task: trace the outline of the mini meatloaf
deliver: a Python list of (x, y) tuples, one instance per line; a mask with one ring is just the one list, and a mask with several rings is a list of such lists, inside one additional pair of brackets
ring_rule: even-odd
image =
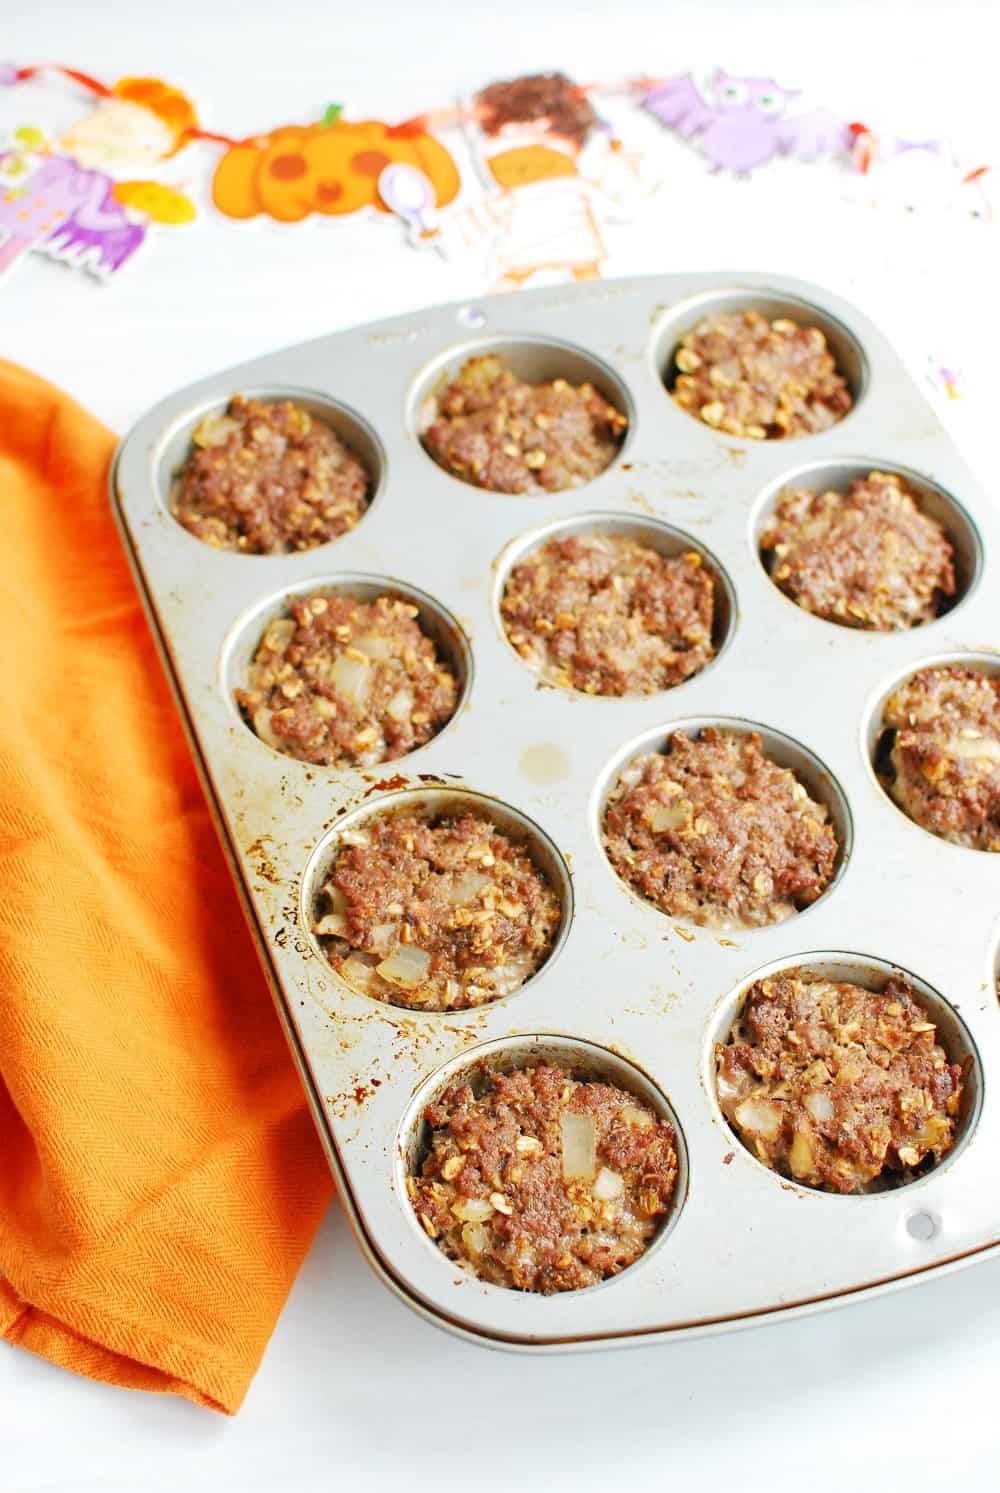
[(793, 772), (776, 764), (763, 753), (759, 735), (706, 728), (693, 740), (680, 730), (672, 734), (666, 753), (642, 753), (626, 766), (608, 800), (604, 823), (604, 843), (613, 867), (632, 888), (666, 914), (713, 928), (754, 927), (778, 922), (815, 901), (830, 884), (839, 848), (824, 805), (815, 802)]
[(952, 843), (984, 851), (1000, 852), (1000, 679), (970, 667), (954, 665), (922, 669), (896, 690), (883, 708), (883, 735), (877, 759), (880, 776), (892, 798), (916, 824)]
[(576, 387), (561, 378), (535, 385), (517, 378), (496, 355), (485, 355), (469, 359), (452, 382), (429, 402), (422, 438), (427, 451), (446, 471), (483, 489), (510, 494), (536, 494), (578, 487), (603, 471), (615, 457), (626, 432), (628, 420), (588, 382)]
[(193, 431), (193, 450), (178, 475), (170, 500), (174, 516), (191, 534), (215, 548), (254, 554), (279, 554), (310, 549), (342, 535), (355, 527), (367, 508), (372, 478), (359, 457), (329, 426), (291, 401), (268, 402), (236, 395), (225, 413), (207, 415)]
[(769, 1167), (808, 1186), (843, 1193), (877, 1190), (910, 1180), (916, 1171), (933, 1165), (954, 1146), (963, 1084), (961, 1067), (952, 1063), (937, 1039), (936, 1028), (903, 975), (890, 976), (880, 993), (794, 968), (754, 983), (728, 1041), (716, 1048), (718, 1098), (724, 1114), (747, 1148)]
[(430, 1134), (429, 1150), (419, 1175), (407, 1180), (411, 1202), (425, 1231), (443, 1251), (482, 1279), (502, 1286), (548, 1294), (590, 1286), (622, 1271), (641, 1256), (672, 1207), (678, 1167), (674, 1128), (631, 1094), (608, 1083), (578, 1080), (565, 1068), (541, 1061), (537, 1066), (503, 1073), (482, 1069), (474, 1079), (457, 1082), (426, 1108), (424, 1115)]
[(735, 436), (762, 440), (804, 435), (826, 430), (845, 416), (853, 404), (850, 389), (837, 369), (822, 330), (782, 318), (770, 321), (754, 311), (711, 314), (683, 337), (674, 359), (677, 372), (671, 394), (678, 406), (715, 428)]
[(910, 628), (937, 617), (946, 608), (956, 589), (953, 548), (941, 525), (922, 511), (912, 491), (900, 476), (876, 471), (852, 483), (848, 492), (800, 490), (785, 493), (760, 541), (762, 555), (772, 579), (800, 608), (829, 621), (858, 628), (883, 631)]
[(320, 913), (313, 927), (333, 967), (357, 990), (392, 1004), (429, 1010), (451, 1010), (480, 1005), (515, 991), (545, 962), (551, 951), (561, 917), (560, 899), (532, 858), (524, 840), (501, 832), (488, 818), (474, 812), (434, 813), (418, 809), (392, 811), (372, 817), (360, 829), (347, 831), (322, 891)]
[(502, 620), (511, 645), (551, 683), (595, 695), (617, 696), (652, 693), (669, 688), (698, 672), (714, 655), (713, 634), (714, 580), (695, 551), (669, 557), (620, 535), (583, 535), (550, 540), (512, 569), (501, 603)]
[(383, 595), (368, 603), (343, 594), (315, 593), (291, 599), (288, 614), (269, 623), (247, 673), (247, 687), (236, 691), (236, 699), (255, 733), (274, 749), (308, 763), (324, 766), (369, 766), (403, 756), (426, 743), (453, 716), (459, 696), (456, 679), (418, 623), (418, 609), (404, 600)]

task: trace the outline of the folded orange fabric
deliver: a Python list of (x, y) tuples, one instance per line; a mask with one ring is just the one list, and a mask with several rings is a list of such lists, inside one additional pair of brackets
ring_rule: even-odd
[(0, 1330), (5, 1338), (75, 1371), (124, 1386), (169, 1391), (231, 1413), (239, 1407), (330, 1194), (330, 1178), (243, 919), (110, 516), (106, 485), (114, 438), (73, 402), (32, 375), (0, 361), (0, 494), (5, 532), (0, 574), (5, 682), (0, 736)]

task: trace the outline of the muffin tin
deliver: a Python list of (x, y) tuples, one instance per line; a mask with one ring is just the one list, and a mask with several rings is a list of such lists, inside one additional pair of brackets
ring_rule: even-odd
[[(948, 845), (911, 823), (887, 797), (873, 770), (880, 702), (899, 679), (926, 662), (971, 657), (997, 670), (998, 519), (890, 345), (861, 313), (823, 290), (774, 276), (678, 274), (552, 289), (441, 307), (323, 338), (230, 369), (166, 399), (141, 420), (119, 448), (112, 479), (118, 519), (301, 1077), (359, 1242), (385, 1283), (426, 1317), (474, 1340), (541, 1351), (689, 1335), (815, 1310), (892, 1288), (1000, 1251), (1000, 1017), (995, 990), (1000, 915), (1000, 857)], [(543, 1054), (628, 1087), (675, 1121), (682, 1164), (673, 1213), (642, 1260), (601, 1286), (544, 1298), (481, 1283), (446, 1258), (424, 1234), (405, 1197), (405, 1176), (421, 1148), (421, 1110), (430, 1095), (467, 1066), (523, 1063)], [(938, 1168), (894, 1191), (847, 1197), (808, 1190), (764, 1168), (730, 1130), (715, 1099), (713, 1053), (754, 977), (795, 963), (870, 985), (903, 968), (969, 1074), (959, 1144)], [(385, 1006), (346, 987), (325, 961), (310, 931), (314, 893), (346, 824), (409, 800), (478, 802), (529, 835), (563, 898), (563, 924), (552, 957), (518, 992), (483, 1008), (439, 1014)], [(778, 926), (726, 934), (673, 921), (629, 892), (600, 848), (601, 807), (622, 763), (682, 726), (717, 723), (760, 727), (766, 747), (830, 803), (844, 852), (835, 882), (815, 905)], [(231, 695), (266, 623), (297, 590), (341, 585), (361, 596), (382, 585), (412, 599), (462, 677), (462, 706), (444, 731), (409, 757), (364, 772), (313, 768), (273, 752), (244, 725)], [(504, 638), (497, 604), (509, 566), (550, 534), (605, 525), (670, 550), (690, 545), (713, 559), (719, 575), (721, 653), (704, 671), (666, 693), (640, 698), (593, 698), (543, 685)], [(963, 592), (948, 614), (907, 634), (858, 633), (802, 613), (770, 582), (756, 549), (764, 513), (785, 483), (903, 469), (953, 532)], [(168, 492), (195, 423), (237, 392), (304, 401), (357, 446), (375, 477), (373, 504), (354, 532), (312, 551), (276, 558), (214, 551), (185, 532), (169, 513)], [(514, 497), (478, 490), (439, 469), (418, 443), (426, 396), (471, 353), (498, 350), (523, 377), (590, 378), (631, 417), (619, 458), (588, 486), (548, 496)], [(663, 385), (679, 335), (708, 311), (740, 306), (821, 325), (854, 391), (855, 409), (831, 431), (790, 441), (749, 442), (714, 431), (674, 406)]]

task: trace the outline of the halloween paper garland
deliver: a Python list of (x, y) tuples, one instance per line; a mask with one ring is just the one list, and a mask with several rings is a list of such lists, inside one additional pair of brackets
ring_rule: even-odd
[[(480, 253), (488, 261), (495, 289), (515, 288), (546, 272), (582, 280), (599, 275), (606, 253), (604, 225), (628, 220), (660, 183), (657, 163), (627, 144), (599, 108), (612, 94), (655, 119), (666, 131), (701, 153), (712, 172), (746, 178), (780, 157), (832, 161), (851, 174), (885, 173), (903, 158), (931, 163), (965, 199), (970, 215), (989, 220), (996, 172), (984, 165), (960, 166), (942, 141), (906, 141), (800, 102), (800, 95), (771, 79), (734, 75), (719, 68), (701, 85), (690, 73), (661, 78), (639, 77), (611, 86), (575, 83), (561, 73), (540, 73), (488, 84), (463, 103), (397, 123), (348, 119), (340, 104), (329, 105), (315, 121), (282, 125), (243, 140), (204, 129), (187, 94), (155, 77), (126, 77), (111, 85), (63, 65), (0, 66), (0, 88), (52, 72), (86, 94), (88, 108), (57, 140), (32, 125), (16, 129), (0, 147), (0, 285), (33, 252), (109, 281), (133, 261), (153, 233), (192, 224), (198, 213), (177, 159), (192, 143), (207, 142), (220, 148), (209, 190), (214, 211), (237, 224), (256, 219), (284, 225), (357, 214), (401, 220), (413, 245), (449, 255)], [(459, 157), (482, 186), (479, 193), (463, 193)]]

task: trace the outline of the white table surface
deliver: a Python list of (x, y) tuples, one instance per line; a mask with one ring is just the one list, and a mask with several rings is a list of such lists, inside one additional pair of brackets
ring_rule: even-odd
[[(311, 1251), (241, 1414), (231, 1421), (173, 1399), (119, 1391), (77, 1379), (17, 1350), (0, 1348), (0, 1493), (46, 1490), (309, 1490), (327, 1488), (539, 1489), (572, 1484), (581, 1493), (644, 1475), (652, 1487), (837, 1488), (996, 1488), (1000, 1261), (816, 1318), (684, 1344), (538, 1361), (471, 1348), (425, 1325), (388, 1294), (367, 1269), (335, 1205)], [(964, 156), (1000, 157), (995, 68), (985, 6), (824, 2), (770, 7), (675, 0), (673, 4), (509, 0), (505, 7), (377, 0), (351, 5), (302, 0), (180, 0), (158, 9), (124, 1), (46, 4), (7, 0), (0, 15), (0, 52), (21, 63), (61, 59), (110, 80), (127, 73), (159, 73), (194, 93), (207, 124), (234, 134), (317, 117), (329, 101), (345, 102), (348, 116), (397, 119), (498, 75), (558, 65), (584, 79), (724, 64), (732, 73), (769, 73), (848, 114), (916, 138), (950, 134)], [(30, 263), (0, 290), (0, 352), (61, 384), (120, 430), (169, 389), (273, 346), (483, 288), (476, 267), (402, 251), (391, 227), (353, 220), (283, 229), (209, 221), (161, 238), (119, 284), (105, 289), (47, 262)], [(965, 371), (966, 397), (943, 409), (968, 457), (994, 489), (993, 434), (998, 386), (986, 353), (996, 334), (997, 229), (959, 215), (844, 204), (825, 170), (777, 166), (749, 183), (719, 183), (690, 155), (639, 120), (670, 181), (639, 229), (613, 235), (613, 271), (683, 267), (773, 268), (830, 283), (879, 319), (920, 371), (929, 353)], [(81, 110), (54, 85), (0, 98), (0, 124), (68, 122)], [(184, 168), (204, 184), (210, 152)]]

